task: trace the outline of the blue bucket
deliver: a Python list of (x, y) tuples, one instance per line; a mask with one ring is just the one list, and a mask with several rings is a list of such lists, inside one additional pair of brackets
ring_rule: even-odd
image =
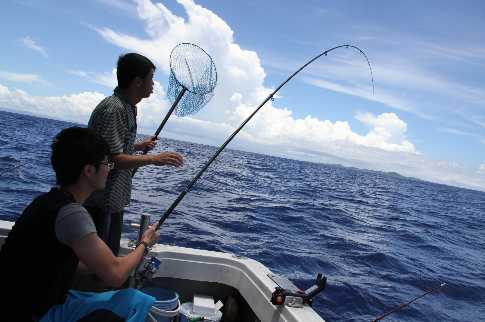
[(141, 291), (151, 296), (155, 297), (156, 301), (155, 301), (149, 314), (154, 318), (150, 320), (149, 316), (146, 321), (153, 321), (153, 319), (159, 322), (168, 322), (172, 321), (178, 315), (180, 307), (179, 297), (177, 293), (171, 290), (161, 288), (153, 287), (149, 287), (145, 288), (142, 288)]

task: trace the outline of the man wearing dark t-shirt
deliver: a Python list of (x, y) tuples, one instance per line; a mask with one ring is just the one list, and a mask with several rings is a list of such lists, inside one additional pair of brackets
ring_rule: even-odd
[(39, 196), (25, 209), (14, 225), (0, 251), (0, 283), (3, 295), (0, 321), (39, 321), (43, 322), (58, 321), (144, 321), (146, 314), (153, 303), (154, 298), (132, 289), (99, 293), (77, 292), (70, 289), (74, 275), (77, 270), (83, 270), (95, 274), (110, 287), (118, 287), (124, 283), (131, 272), (142, 259), (148, 247), (154, 244), (158, 239), (158, 234), (152, 226), (144, 233), (141, 243), (129, 255), (122, 257), (115, 257), (110, 249), (98, 236), (91, 217), (82, 205), (92, 192), (104, 188), (108, 174), (114, 163), (108, 160), (108, 148), (104, 141), (97, 139), (93, 132), (85, 128), (74, 127), (63, 130), (57, 135), (52, 144), (51, 162), (55, 172), (58, 186)]

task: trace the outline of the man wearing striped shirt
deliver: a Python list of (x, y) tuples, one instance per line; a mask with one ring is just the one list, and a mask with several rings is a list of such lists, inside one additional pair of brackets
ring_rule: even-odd
[(86, 207), (92, 216), (100, 236), (109, 246), (116, 256), (119, 252), (121, 233), (123, 222), (123, 208), (129, 204), (131, 196), (132, 175), (135, 168), (147, 165), (161, 166), (166, 165), (179, 167), (183, 165), (183, 157), (175, 152), (164, 152), (146, 155), (139, 155), (133, 154), (137, 151), (152, 150), (157, 143), (149, 138), (139, 142), (135, 142), (137, 127), (136, 117), (137, 111), (137, 104), (144, 98), (148, 98), (153, 91), (153, 76), (156, 66), (147, 58), (137, 53), (129, 53), (119, 57), (117, 64), (117, 72), (118, 86), (114, 91), (113, 95), (104, 99), (94, 110), (91, 115), (88, 126), (95, 131), (96, 135), (103, 138), (109, 145), (111, 159), (115, 162), (115, 169), (109, 173), (105, 190), (93, 193), (91, 197), (86, 203)]

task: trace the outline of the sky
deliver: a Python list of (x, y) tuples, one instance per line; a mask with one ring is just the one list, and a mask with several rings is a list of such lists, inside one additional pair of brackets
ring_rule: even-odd
[(139, 104), (139, 132), (149, 134), (155, 131), (171, 104), (166, 95), (170, 69), (169, 58), (172, 48), (183, 41), (197, 44), (213, 58), (218, 72), (218, 82), (211, 100), (199, 113), (184, 117), (172, 116), (161, 134), (165, 137), (219, 146), (250, 113), (282, 82), (303, 64), (326, 49), (343, 44), (359, 46), (369, 58), (374, 76), (374, 93), (367, 61), (356, 50), (341, 48), (321, 57), (280, 90), (274, 100), (267, 103), (231, 144), (231, 148), (295, 159), (390, 172), (429, 181), (485, 191), (485, 4), (481, 1), (319, 1), (265, 1), (181, 0), (175, 1), (125, 0), (45, 1), (23, 0), (4, 0), (0, 8), (0, 108), (8, 110), (86, 124), (93, 108), (116, 87), (116, 59), (122, 53), (137, 52), (150, 58), (157, 65), (155, 93)]

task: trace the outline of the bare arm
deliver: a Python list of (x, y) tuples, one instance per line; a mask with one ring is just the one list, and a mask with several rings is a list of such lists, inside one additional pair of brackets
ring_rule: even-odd
[[(140, 244), (134, 251), (123, 257), (115, 257), (107, 245), (98, 237), (96, 233), (91, 233), (74, 242), (71, 247), (81, 262), (85, 264), (87, 268), (112, 287), (120, 287), (126, 280), (131, 272), (142, 259), (145, 248), (145, 244)], [(150, 227), (143, 236), (142, 240), (151, 245), (155, 243), (159, 235), (155, 232), (154, 227)]]
[(116, 155), (112, 157), (112, 159), (115, 163), (115, 167), (118, 169), (130, 169), (139, 167), (147, 165), (153, 164), (152, 155), (131, 155), (122, 153)]
[(179, 166), (183, 165), (183, 157), (179, 154), (175, 152), (162, 152), (157, 154), (143, 155), (131, 155), (122, 153), (114, 156), (112, 158), (115, 163), (115, 167), (118, 169), (128, 169), (135, 168), (147, 165), (155, 165), (159, 166), (166, 165), (175, 166), (179, 167)]

